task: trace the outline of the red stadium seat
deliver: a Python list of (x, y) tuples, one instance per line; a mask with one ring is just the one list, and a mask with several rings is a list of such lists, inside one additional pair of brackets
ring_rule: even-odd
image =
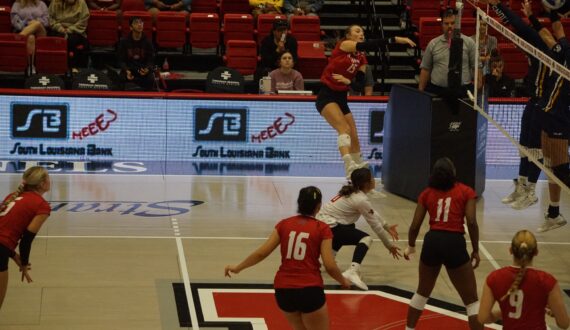
[(421, 49), (424, 50), (429, 42), (434, 38), (442, 34), (441, 19), (438, 17), (421, 17), (419, 23), (419, 44)]
[(510, 77), (514, 79), (522, 79), (527, 75), (528, 71), (528, 59), (524, 52), (518, 48), (513, 44), (508, 44), (502, 43), (498, 45), (499, 53), (505, 61), (504, 69), (504, 73)]
[(117, 15), (115, 11), (110, 11), (92, 10), (90, 14), (87, 31), (87, 38), (91, 46), (102, 46), (104, 47), (115, 46), (118, 40), (118, 32)]
[(67, 41), (65, 38), (59, 37), (38, 37), (36, 41), (35, 56), (35, 67), (37, 73), (48, 74), (66, 74), (68, 70), (68, 64)]
[(0, 33), (0, 71), (9, 72), (18, 72), (25, 73), (29, 65), (28, 59), (29, 57), (27, 51), (27, 38), (21, 35), (13, 33)]
[(227, 13), (238, 13), (251, 14), (251, 9), (248, 0), (220, 0), (220, 8), (219, 6), (220, 17), (225, 17), (223, 16)]
[(290, 30), (292, 35), (299, 41), (320, 41), (321, 37), (320, 20), (318, 16), (292, 16), (290, 22)]
[(0, 6), (5, 6), (11, 8), (12, 4), (13, 6), (14, 0), (0, 0)]
[(157, 14), (156, 29), (156, 42), (158, 47), (167, 48), (183, 48), (186, 44), (187, 28), (186, 26), (187, 16), (185, 12), (162, 11)]
[(129, 11), (145, 11), (146, 9), (144, 4), (144, 0), (122, 0), (121, 5), (121, 10), (122, 12)]
[(10, 7), (6, 6), (0, 6), (0, 33), (8, 33), (12, 32), (12, 28), (10, 14)]
[(191, 5), (191, 9), (192, 13), (217, 13), (218, 11), (218, 5), (216, 0), (192, 0)]
[(190, 16), (190, 43), (193, 48), (199, 48), (203, 49), (214, 48), (218, 49), (220, 38), (220, 33), (219, 18), (217, 14), (213, 13), (192, 13)]
[(126, 37), (130, 32), (129, 19), (136, 16), (141, 18), (144, 24), (143, 30), (147, 38), (152, 41), (153, 39), (153, 25), (152, 18), (150, 13), (146, 11), (124, 11), (123, 14), (121, 29), (121, 36)]
[(222, 30), (222, 34), (224, 39), (224, 45), (230, 40), (254, 40), (254, 26), (253, 19), (252, 15), (248, 14), (237, 14), (229, 13), (224, 16), (224, 22)]
[[(476, 18), (468, 17), (463, 17), (461, 21), (461, 33), (467, 36), (472, 36), (476, 34)], [(441, 28), (440, 31), (441, 33)]]
[(302, 73), (304, 79), (319, 79), (328, 62), (328, 60), (325, 54), (325, 47), (323, 42), (305, 41), (298, 41), (298, 60), (295, 68)]
[(258, 60), (257, 51), (257, 44), (252, 40), (229, 40), (226, 46), (226, 53), (224, 57), (224, 61), (228, 67), (235, 69), (243, 75), (250, 75), (254, 73), (256, 69)]
[(414, 0), (410, 10), (412, 23), (417, 26), (420, 24), (420, 18), (425, 17), (440, 17), (441, 5), (440, 1), (434, 0)]
[(287, 20), (287, 15), (267, 14), (260, 14), (257, 18), (257, 43), (260, 44), (263, 39), (269, 34), (270, 34), (273, 28), (273, 24), (275, 20)]

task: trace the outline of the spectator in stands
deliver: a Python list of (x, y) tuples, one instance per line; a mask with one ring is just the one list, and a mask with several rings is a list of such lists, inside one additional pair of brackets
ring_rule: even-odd
[(372, 96), (373, 94), (373, 90), (375, 83), (371, 65), (366, 65), (365, 80), (364, 88), (362, 92), (356, 92), (351, 86), (349, 91), (349, 95), (354, 96)]
[(144, 26), (143, 20), (140, 17), (134, 16), (129, 19), (129, 25), (131, 32), (124, 38), (120, 40), (118, 48), (118, 62), (121, 69), (121, 76), (124, 83), (132, 83), (145, 90), (151, 90), (154, 83), (154, 51), (152, 43), (143, 32)]
[(87, 4), (90, 10), (95, 10), (112, 11), (116, 11), (118, 15), (119, 13), (120, 15), (120, 9), (122, 0), (87, 0)]
[[(17, 0), (12, 6), (10, 14), (11, 16), (11, 21), (14, 31), (27, 37), (27, 45), (28, 53), (32, 58), (31, 64), (33, 62), (33, 56), (35, 49), (35, 37), (46, 36), (46, 30), (49, 24), (48, 15), (48, 9), (45, 3), (39, 0)], [(32, 74), (34, 74), (35, 70), (32, 65)]]
[(249, 3), (252, 9), (252, 14), (255, 20), (259, 14), (280, 14), (283, 6), (283, 0), (249, 0)]
[(279, 68), (274, 70), (270, 72), (269, 76), (271, 77), (271, 93), (277, 93), (277, 90), (304, 90), (304, 81), (301, 73), (293, 68), (294, 64), (293, 56), (288, 50), (280, 54), (279, 61)]
[[(479, 61), (483, 64), (483, 70), (484, 74), (488, 74), (490, 71), (489, 66), (489, 62), (490, 58), (496, 54), (497, 50), (497, 38), (488, 34), (487, 22), (483, 20), (479, 20), (479, 41), (480, 57)], [(470, 37), (476, 42), (476, 34)], [(473, 13), (476, 14), (476, 12)]]
[(278, 68), (279, 55), (285, 51), (290, 52), (293, 58), (293, 62), (297, 63), (297, 52), (298, 46), (297, 41), (294, 37), (287, 33), (289, 27), (286, 20), (276, 20), (273, 25), (272, 32), (261, 41), (260, 50), (261, 63), (258, 66), (253, 80), (258, 81), (261, 77)]
[(88, 63), (88, 54), (89, 44), (87, 38), (86, 31), (90, 14), (87, 5), (84, 0), (52, 0), (48, 10), (49, 15), (50, 33), (52, 35), (65, 37), (67, 40), (69, 53), (71, 54), (69, 61), (73, 72), (78, 72), (77, 67), (87, 67)]
[(289, 20), (294, 15), (301, 16), (317, 16), (324, 4), (324, 0), (284, 0), (284, 4), (283, 6), (284, 12), (288, 17)]
[[(467, 90), (473, 88), (473, 82), (475, 66), (475, 42), (470, 38), (462, 34), (463, 45), (461, 81), (461, 86), (459, 90), (451, 90), (448, 85), (448, 67), (450, 56), (450, 40), (454, 27), (456, 12), (454, 9), (448, 8), (441, 14), (443, 34), (431, 40), (425, 49), (420, 68), (420, 74), (419, 89), (423, 91), (454, 98), (465, 95)], [(480, 88), (482, 84), (482, 79), (478, 82), (477, 87)]]
[(504, 64), (504, 59), (498, 55), (490, 59), (490, 68), (491, 72), (485, 76), (485, 83), (490, 87), (488, 92), (490, 97), (515, 97), (515, 83), (513, 79), (503, 74)]
[(190, 11), (191, 0), (144, 0), (145, 6), (151, 15), (154, 24), (156, 23), (156, 19), (158, 12), (163, 11), (175, 11), (184, 12), (188, 14)]

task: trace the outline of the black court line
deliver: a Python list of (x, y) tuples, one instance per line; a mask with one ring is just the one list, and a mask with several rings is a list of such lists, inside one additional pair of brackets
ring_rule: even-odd
[[(252, 330), (253, 328), (250, 322), (205, 322), (198, 294), (198, 289), (273, 289), (273, 284), (245, 284), (211, 283), (191, 283), (191, 287), (198, 320), (199, 326), (204, 328), (213, 327), (226, 327), (230, 330)], [(183, 327), (191, 327), (191, 321), (183, 283), (172, 283), (173, 287), (176, 303), (180, 326)], [(429, 298), (428, 304), (437, 307), (461, 314), (466, 315), (466, 311), (464, 306), (457, 305), (441, 300)], [(373, 286), (369, 286), (370, 290), (380, 291), (409, 299), (413, 296), (413, 292), (408, 291), (389, 286)], [(339, 290), (341, 286), (330, 285), (326, 285), (325, 290)], [(564, 290), (569, 296), (570, 290)]]

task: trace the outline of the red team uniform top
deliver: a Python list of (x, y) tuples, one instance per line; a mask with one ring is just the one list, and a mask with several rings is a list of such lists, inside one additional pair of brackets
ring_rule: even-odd
[(464, 233), (464, 226), (465, 208), (467, 201), (476, 198), (476, 194), (473, 189), (461, 183), (457, 182), (454, 187), (447, 191), (443, 191), (428, 187), (421, 193), (418, 199), (418, 203), (428, 210), (430, 218), (429, 224), (431, 230), (447, 231)]
[[(19, 240), (24, 232), (35, 216), (45, 214), (49, 215), (51, 211), (51, 207), (45, 200), (43, 197), (35, 192), (28, 191), (22, 193), (14, 202), (10, 203), (6, 209), (0, 213), (0, 244), (11, 250), (15, 250)], [(12, 195), (10, 194), (3, 200), (5, 201)]]
[(332, 239), (333, 236), (330, 228), (327, 224), (309, 216), (298, 215), (280, 221), (275, 227), (280, 238), (281, 260), (281, 265), (274, 279), (274, 288), (285, 288), (324, 287), (320, 271), (320, 262), (319, 262), (321, 242), (326, 239)]
[(337, 43), (329, 58), (329, 62), (321, 76), (320, 81), (334, 91), (349, 91), (349, 86), (341, 82), (337, 82), (332, 76), (333, 73), (342, 75), (351, 81), (355, 76), (358, 70), (363, 65), (368, 63), (364, 53), (359, 51), (355, 53), (346, 52), (340, 49), (342, 41)]
[(525, 275), (519, 287), (519, 290), (507, 297), (502, 301), (499, 300), (507, 293), (519, 271), (517, 267), (509, 266), (494, 271), (488, 275), (486, 282), (491, 290), (495, 300), (499, 302), (503, 321), (504, 329), (518, 329), (531, 330), (546, 329), (545, 318), (545, 308), (547, 305), (548, 296), (557, 282), (555, 278), (550, 274), (533, 268), (527, 268)]

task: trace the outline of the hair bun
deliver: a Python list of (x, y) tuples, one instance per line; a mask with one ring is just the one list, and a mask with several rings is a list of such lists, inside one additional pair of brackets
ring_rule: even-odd
[(522, 249), (524, 249), (528, 248), (528, 246), (526, 242), (522, 242), (520, 245), (521, 250)]

